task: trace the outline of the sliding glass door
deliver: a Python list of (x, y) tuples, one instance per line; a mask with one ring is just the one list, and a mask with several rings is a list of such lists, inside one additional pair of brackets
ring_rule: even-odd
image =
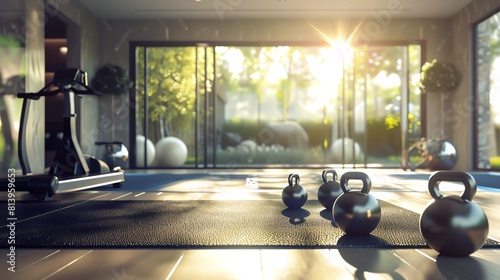
[(500, 170), (500, 82), (498, 78), (500, 75), (500, 12), (498, 12), (477, 24), (475, 30), (475, 52), (474, 56), (475, 70), (475, 116), (474, 120), (475, 138), (475, 162), (474, 166), (476, 169), (489, 170)]
[[(136, 167), (166, 168), (158, 158), (175, 152), (156, 144), (165, 137), (179, 138), (187, 147), (188, 157), (180, 167), (209, 168), (227, 168), (281, 166), (323, 167), (327, 166), (380, 167), (401, 167), (402, 151), (420, 136), (420, 97), (417, 87), (421, 63), (420, 46), (412, 44), (370, 47), (352, 47), (342, 43), (328, 46), (284, 45), (263, 46), (259, 45), (213, 45), (207, 44), (179, 45), (178, 46), (143, 44), (134, 45), (136, 118), (131, 127), (132, 141), (135, 137), (137, 150)], [(145, 134), (148, 138), (150, 149), (144, 140)], [(153, 154), (147, 151), (159, 147)]]
[(357, 166), (384, 167), (399, 167), (406, 158), (406, 151), (409, 146), (421, 137), (421, 100), (418, 85), (421, 63), (421, 50), (419, 45), (399, 45), (395, 46), (373, 46), (354, 49), (352, 61), (344, 70), (343, 86), (342, 93), (339, 97), (337, 103), (343, 105), (338, 108), (339, 123), (333, 139), (337, 139), (331, 144), (335, 147), (342, 147), (342, 163)]

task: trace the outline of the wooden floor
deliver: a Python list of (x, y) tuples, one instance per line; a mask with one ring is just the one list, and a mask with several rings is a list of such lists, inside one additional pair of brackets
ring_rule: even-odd
[[(8, 252), (2, 248), (2, 268), (0, 279), (76, 279), (112, 279), (116, 280), (135, 279), (285, 279), (487, 279), (500, 279), (500, 250), (482, 249), (465, 258), (443, 257), (431, 249), (347, 249), (260, 249), (146, 250), (141, 249), (131, 250), (74, 250), (16, 249), (16, 273), (7, 271)], [(52, 199), (79, 203), (86, 200), (194, 200), (221, 199), (228, 200), (281, 199), (281, 191), (286, 185), (286, 178), (291, 171), (301, 174), (301, 184), (309, 191), (309, 199), (316, 199), (317, 188), (322, 183), (317, 179), (322, 170), (238, 170), (243, 179), (233, 179), (226, 171), (206, 171), (206, 178), (179, 181), (166, 185), (145, 187), (126, 185), (121, 189), (104, 188), (73, 193), (59, 194)], [(371, 193), (376, 197), (416, 212), (420, 214), (430, 199), (426, 180), (397, 178), (389, 175), (401, 171), (387, 170), (362, 170), (371, 176), (373, 184)], [(499, 189), (480, 186), (474, 200), (480, 204), (488, 216), (490, 227), (489, 238), (500, 241), (500, 205), (500, 183)], [(461, 194), (464, 186), (453, 183), (442, 183), (439, 188), (446, 194)], [(0, 195), (2, 201), (6, 202), (6, 193)], [(32, 199), (22, 195), (17, 200)], [(142, 174), (132, 174), (129, 176), (145, 176)], [(347, 170), (340, 170), (339, 175)]]

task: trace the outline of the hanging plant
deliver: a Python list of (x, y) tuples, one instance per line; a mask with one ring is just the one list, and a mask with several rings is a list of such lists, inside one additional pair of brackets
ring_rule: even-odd
[(132, 83), (129, 78), (126, 70), (122, 67), (117, 65), (111, 64), (107, 64), (99, 69), (92, 80), (91, 87), (95, 90), (101, 93), (106, 94), (114, 94), (116, 95), (128, 93), (132, 85)]
[(453, 64), (437, 62), (435, 58), (432, 62), (427, 62), (422, 66), (422, 70), (420, 76), (420, 81), (418, 85), (422, 93), (433, 92), (439, 93), (443, 93), (450, 92), (456, 89), (460, 83), (461, 75), (457, 68)]

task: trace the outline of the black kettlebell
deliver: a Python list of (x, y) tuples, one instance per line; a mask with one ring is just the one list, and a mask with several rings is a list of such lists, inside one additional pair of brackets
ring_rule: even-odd
[[(472, 201), (477, 189), (477, 184), (474, 178), (469, 174), (465, 172), (443, 171), (434, 172), (429, 178), (428, 185), (429, 192), (434, 199), (427, 204), (420, 217), (420, 231), (428, 245), (442, 255), (458, 257), (468, 256), (477, 250), (482, 247), (488, 236), (489, 226), (488, 220), (482, 208), (476, 203)], [(454, 195), (444, 196), (439, 189), (440, 182), (460, 182), (465, 186), (465, 190), (461, 196)]]
[(292, 173), (288, 176), (288, 186), (283, 189), (282, 196), (282, 200), (285, 205), (289, 208), (298, 209), (300, 208), (307, 202), (308, 196), (307, 190), (299, 184), (300, 182), (300, 178), (298, 174)]
[[(340, 183), (336, 181), (338, 176), (335, 170), (331, 169), (324, 169), (322, 173), (322, 178), (323, 184), (319, 187), (317, 195), (319, 202), (327, 209), (331, 210), (335, 201), (343, 192), (340, 186)], [(333, 174), (333, 180), (327, 181), (328, 174)]]
[[(381, 217), (381, 208), (379, 203), (376, 198), (369, 194), (371, 187), (371, 181), (368, 175), (362, 172), (345, 172), (340, 179), (340, 184), (343, 194), (338, 197), (333, 206), (332, 212), (333, 218), (338, 227), (347, 234), (354, 235), (365, 235), (371, 233), (379, 224)], [(361, 191), (351, 191), (347, 184), (349, 180), (354, 180), (354, 179), (362, 181), (363, 185)]]

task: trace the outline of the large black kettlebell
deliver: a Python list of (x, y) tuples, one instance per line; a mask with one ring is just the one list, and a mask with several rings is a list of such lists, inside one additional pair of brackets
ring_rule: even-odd
[[(331, 169), (324, 169), (322, 173), (322, 178), (323, 184), (319, 188), (317, 194), (318, 199), (321, 204), (327, 209), (331, 210), (335, 201), (343, 192), (338, 181), (336, 181), (338, 176), (335, 170)], [(327, 181), (328, 174), (333, 174), (333, 180)]]
[[(458, 257), (467, 256), (481, 248), (487, 238), (489, 227), (488, 219), (480, 206), (472, 200), (476, 192), (477, 184), (474, 178), (469, 174), (465, 172), (443, 171), (434, 172), (429, 178), (428, 185), (429, 192), (434, 199), (427, 204), (420, 217), (420, 231), (428, 245), (442, 255)], [(451, 182), (460, 182), (465, 186), (465, 190), (461, 196), (454, 195), (444, 196), (439, 189), (439, 184), (444, 181)]]
[(288, 186), (285, 187), (282, 193), (282, 200), (285, 205), (289, 208), (299, 209), (307, 202), (308, 196), (307, 190), (299, 184), (300, 182), (300, 178), (298, 174), (292, 173), (288, 177)]
[[(381, 217), (381, 208), (379, 203), (376, 198), (369, 193), (371, 189), (371, 181), (368, 175), (362, 172), (345, 172), (340, 179), (340, 185), (344, 193), (338, 197), (333, 206), (332, 212), (333, 218), (338, 227), (347, 234), (354, 235), (365, 235), (371, 233), (379, 224)], [(362, 180), (363, 185), (361, 191), (352, 191), (348, 186), (348, 180)]]

